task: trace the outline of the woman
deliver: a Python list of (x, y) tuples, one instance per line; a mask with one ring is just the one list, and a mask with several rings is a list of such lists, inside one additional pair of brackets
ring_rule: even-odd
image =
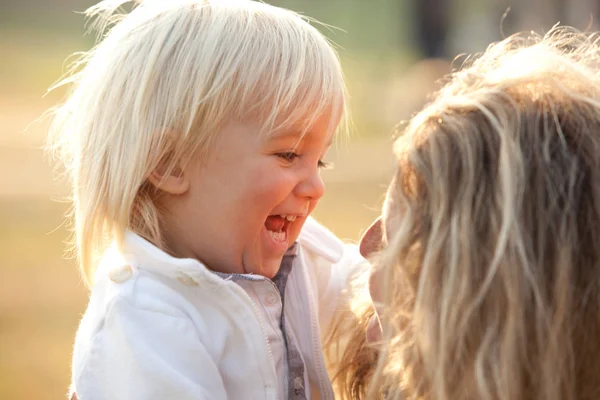
[(595, 36), (586, 36), (564, 28), (551, 30), (545, 37), (514, 36), (489, 47), (487, 51), (455, 74), (429, 105), (412, 119), (394, 147), (398, 166), (388, 191), (381, 219), (365, 235), (360, 247), (375, 265), (369, 281), (376, 313), (365, 307), (336, 378), (347, 398), (362, 398), (459, 400), (464, 399), (600, 399), (600, 119), (600, 50)]

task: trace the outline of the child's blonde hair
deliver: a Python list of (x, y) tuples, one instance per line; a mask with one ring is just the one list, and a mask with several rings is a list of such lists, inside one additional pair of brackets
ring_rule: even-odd
[(293, 12), (258, 2), (246, 0), (144, 0), (128, 14), (116, 12), (127, 0), (105, 0), (87, 10), (89, 17), (96, 17), (102, 33), (108, 25), (114, 24), (104, 38), (75, 65), (75, 72), (60, 83), (72, 85), (67, 101), (57, 109), (50, 136), (50, 146), (63, 158), (72, 181), (75, 241), (81, 267), (88, 279), (99, 255), (111, 240), (121, 244), (128, 228), (160, 246), (159, 213), (153, 200), (153, 187), (146, 181), (150, 172), (167, 161), (169, 170), (185, 164), (193, 157), (207, 157), (211, 144), (226, 121), (252, 119), (261, 123), (261, 132), (266, 135), (277, 129), (290, 128), (301, 120), (304, 131), (328, 108), (346, 115), (344, 82), (338, 58), (330, 43), (304, 18)]
[[(395, 215), (396, 232), (387, 232), (388, 243), (378, 263), (383, 270), (383, 335), (376, 362), (373, 348), (365, 344), (364, 317), (362, 330), (357, 330), (338, 377), (348, 397), (374, 399), (383, 394), (386, 399), (484, 400), (551, 400), (600, 399), (600, 157), (600, 49), (597, 36), (588, 36), (563, 28), (555, 28), (544, 37), (518, 35), (499, 42), (454, 75), (432, 102), (408, 124), (405, 134), (394, 145), (399, 166), (391, 190), (390, 215)], [(357, 356), (372, 363), (367, 366), (355, 363)]]

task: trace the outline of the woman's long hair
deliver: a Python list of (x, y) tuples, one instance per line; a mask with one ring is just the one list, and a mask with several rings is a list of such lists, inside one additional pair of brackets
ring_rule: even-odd
[[(482, 400), (511, 399), (548, 400), (600, 399), (600, 52), (596, 36), (584, 35), (565, 28), (555, 28), (545, 36), (514, 36), (494, 45), (455, 74), (429, 105), (411, 120), (402, 136), (396, 141), (397, 172), (388, 196), (392, 196), (388, 211), (398, 229), (385, 235), (387, 243), (375, 264), (383, 270), (383, 336), (380, 344), (369, 346), (364, 339), (368, 308), (358, 317), (363, 326), (356, 329), (336, 378), (346, 397), (372, 399), (382, 396), (389, 399)], [(370, 361), (367, 365), (355, 362), (356, 358)]]

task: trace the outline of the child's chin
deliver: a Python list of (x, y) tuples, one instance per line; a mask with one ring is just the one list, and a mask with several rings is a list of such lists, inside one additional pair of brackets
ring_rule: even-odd
[(265, 262), (263, 266), (263, 274), (261, 274), (267, 278), (271, 279), (276, 275), (280, 268), (283, 257), (279, 257), (278, 259), (272, 259)]
[(276, 275), (280, 268), (281, 262), (284, 257), (271, 257), (267, 260), (263, 260), (262, 263), (253, 265), (246, 265), (245, 269), (245, 273), (250, 274), (259, 275), (269, 279), (271, 279)]

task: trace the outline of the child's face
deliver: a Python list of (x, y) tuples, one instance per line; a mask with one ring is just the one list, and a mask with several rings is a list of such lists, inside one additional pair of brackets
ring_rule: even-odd
[(197, 258), (209, 268), (217, 271), (233, 273), (253, 273), (271, 278), (277, 273), (284, 253), (296, 240), (307, 216), (311, 213), (324, 192), (324, 185), (319, 170), (324, 156), (331, 144), (333, 132), (329, 124), (331, 115), (324, 115), (299, 142), (301, 129), (281, 131), (270, 137), (259, 134), (257, 123), (230, 123), (218, 134), (208, 160), (189, 163), (183, 174), (190, 182), (189, 190), (171, 201), (166, 220), (167, 242), (170, 249), (176, 256)]

